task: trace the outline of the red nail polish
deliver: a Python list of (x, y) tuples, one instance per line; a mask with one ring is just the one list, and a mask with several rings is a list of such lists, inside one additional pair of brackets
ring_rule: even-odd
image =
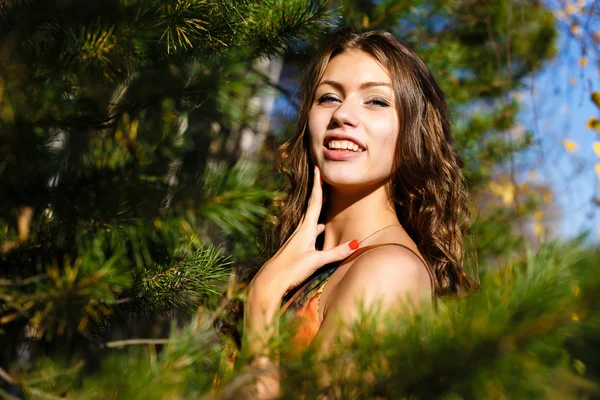
[(350, 248), (350, 249), (355, 250), (359, 247), (359, 241), (356, 239), (352, 241), (348, 244)]

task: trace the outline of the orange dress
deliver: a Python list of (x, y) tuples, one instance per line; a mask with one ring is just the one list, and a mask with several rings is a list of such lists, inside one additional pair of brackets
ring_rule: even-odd
[(342, 261), (326, 265), (317, 271), (310, 277), (289, 297), (283, 298), (285, 303), (280, 312), (280, 316), (292, 313), (299, 321), (298, 329), (294, 337), (294, 347), (297, 349), (304, 349), (312, 342), (322, 322), (319, 317), (319, 300), (322, 292), (330, 276), (341, 266), (355, 259), (365, 252), (373, 248), (389, 245), (394, 245), (401, 246), (417, 256), (422, 261), (426, 268), (429, 275), (432, 288), (432, 297), (434, 293), (433, 280), (432, 273), (427, 263), (417, 254), (411, 249), (403, 245), (396, 243), (386, 243), (362, 247), (357, 250), (351, 255)]

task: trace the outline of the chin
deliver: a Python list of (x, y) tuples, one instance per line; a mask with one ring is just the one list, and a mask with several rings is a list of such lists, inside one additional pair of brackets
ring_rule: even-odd
[(378, 184), (381, 180), (365, 176), (363, 171), (345, 166), (343, 169), (339, 168), (324, 170), (322, 172), (324, 181), (330, 186), (342, 190), (355, 190), (363, 187), (367, 188)]

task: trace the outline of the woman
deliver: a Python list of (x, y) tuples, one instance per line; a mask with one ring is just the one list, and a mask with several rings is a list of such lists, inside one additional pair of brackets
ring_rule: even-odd
[[(349, 333), (342, 328), (358, 317), (361, 304), (367, 309), (377, 303), (385, 310), (410, 298), (417, 306), (422, 298), (466, 292), (472, 286), (461, 265), (463, 229), (467, 218), (466, 197), (457, 154), (453, 148), (447, 108), (443, 93), (419, 57), (392, 34), (380, 31), (359, 33), (343, 30), (332, 35), (326, 46), (316, 57), (301, 84), (302, 102), (295, 134), (282, 148), (281, 168), (290, 180), (290, 189), (281, 211), (278, 230), (279, 250), (262, 267), (249, 285), (244, 318), (245, 342), (257, 356), (261, 354), (267, 340), (276, 333), (275, 323), (280, 313), (282, 299), (291, 293), (282, 312), (299, 318), (300, 328), (296, 337), (296, 346), (303, 347), (313, 343), (324, 353), (336, 335)], [(263, 381), (265, 392), (276, 393), (276, 381)], [(258, 365), (271, 362), (263, 357)]]

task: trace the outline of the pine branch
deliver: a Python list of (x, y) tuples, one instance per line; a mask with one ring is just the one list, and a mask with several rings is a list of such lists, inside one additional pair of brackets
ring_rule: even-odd
[(243, 235), (251, 235), (252, 231), (248, 228), (267, 218), (268, 209), (261, 204), (273, 199), (273, 193), (256, 187), (257, 171), (250, 163), (242, 160), (230, 170), (223, 165), (213, 163), (208, 165), (203, 183), (205, 198), (199, 209), (200, 215), (204, 216), (214, 223), (224, 232), (230, 234), (236, 232)]
[(163, 344), (169, 344), (173, 342), (172, 340), (168, 339), (126, 339), (128, 340), (110, 341), (105, 343), (106, 348), (120, 348), (125, 346), (134, 345), (144, 345), (148, 344), (152, 345)]
[(202, 249), (183, 257), (169, 266), (156, 266), (146, 269), (139, 277), (130, 297), (134, 298), (140, 305), (137, 309), (147, 312), (152, 309), (156, 312), (162, 312), (176, 307), (191, 310), (205, 301), (210, 296), (220, 296), (220, 287), (224, 285), (227, 280), (230, 262), (227, 258), (220, 255), (218, 249), (211, 247), (206, 247)]

